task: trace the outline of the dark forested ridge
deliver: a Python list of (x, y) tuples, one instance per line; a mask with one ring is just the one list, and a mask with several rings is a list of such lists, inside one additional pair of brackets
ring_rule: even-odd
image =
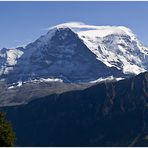
[(111, 82), (101, 83), (91, 87), (84, 90), (77, 91), (73, 91), (57, 95), (57, 94), (50, 95), (33, 101), (28, 104), (24, 105), (9, 107), (0, 108), (6, 112), (8, 118), (11, 122), (16, 133), (16, 145), (19, 146), (148, 146), (148, 77), (148, 73), (146, 72), (132, 78), (124, 80), (117, 82)]

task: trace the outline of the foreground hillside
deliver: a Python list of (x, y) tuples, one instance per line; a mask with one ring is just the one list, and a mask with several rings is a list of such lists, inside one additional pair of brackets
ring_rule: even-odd
[(35, 100), (25, 105), (1, 108), (3, 110), (7, 113), (7, 117), (11, 122), (16, 133), (17, 140), (16, 142), (17, 146), (148, 146), (148, 122), (147, 118), (148, 114), (148, 73), (146, 72), (132, 78), (123, 80), (116, 82), (111, 82), (101, 83), (91, 87), (84, 90), (74, 91), (68, 92), (61, 94), (55, 94)]

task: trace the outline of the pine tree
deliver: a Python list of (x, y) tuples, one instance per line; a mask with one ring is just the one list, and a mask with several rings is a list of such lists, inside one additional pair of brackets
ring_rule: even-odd
[(11, 125), (5, 118), (5, 114), (1, 112), (0, 113), (0, 147), (5, 147), (14, 146), (15, 136), (15, 135), (12, 129)]

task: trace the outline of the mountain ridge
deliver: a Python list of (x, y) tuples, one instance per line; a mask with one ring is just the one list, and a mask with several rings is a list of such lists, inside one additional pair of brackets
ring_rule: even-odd
[(34, 100), (27, 104), (18, 106), (0, 108), (7, 113), (7, 117), (12, 124), (16, 132), (17, 138), (16, 144), (20, 146), (88, 146), (147, 146), (148, 142), (147, 140), (148, 124), (147, 116), (148, 114), (147, 102), (148, 86), (148, 72), (144, 72), (132, 78), (126, 79), (120, 81), (114, 82), (104, 82), (83, 90), (72, 91), (60, 94), (54, 94)]

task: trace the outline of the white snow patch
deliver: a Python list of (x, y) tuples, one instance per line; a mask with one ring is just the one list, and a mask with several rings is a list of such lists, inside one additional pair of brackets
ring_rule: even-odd
[(24, 84), (30, 83), (43, 82), (63, 82), (63, 80), (62, 79), (54, 78), (50, 78), (44, 79), (46, 78), (42, 78), (38, 79), (32, 79), (27, 81), (21, 82), (23, 81), (18, 81), (17, 83), (13, 83), (12, 85), (7, 88), (9, 89), (13, 89), (13, 88), (22, 86)]
[(13, 89), (14, 87), (15, 86), (12, 86), (8, 87), (8, 89)]
[(63, 82), (63, 80), (61, 79), (55, 78), (51, 78), (43, 79), (45, 78), (41, 78), (38, 80), (35, 81), (44, 82)]
[(116, 78), (112, 76), (105, 78), (100, 78), (96, 80), (88, 82), (91, 83), (95, 83), (107, 81), (111, 81), (114, 80), (119, 81), (125, 79), (123, 78), (119, 77), (121, 78)]
[(6, 52), (7, 54), (7, 64), (11, 65), (11, 66), (16, 64), (17, 63), (17, 59), (21, 57), (23, 53), (24, 52), (17, 49), (10, 49)]
[(21, 85), (23, 84), (22, 81), (19, 81), (17, 87), (23, 86)]

